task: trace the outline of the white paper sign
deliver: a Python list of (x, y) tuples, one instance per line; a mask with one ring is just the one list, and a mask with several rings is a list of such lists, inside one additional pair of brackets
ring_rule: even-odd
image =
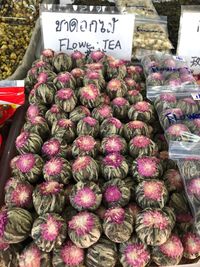
[(50, 12), (44, 11), (46, 12), (42, 12), (42, 25), (44, 44), (44, 48), (50, 48), (56, 51), (66, 51), (71, 54), (75, 49), (86, 53), (90, 51), (101, 50), (105, 52), (109, 55), (127, 60), (131, 60), (135, 16), (131, 14), (124, 15), (120, 14), (90, 14)]
[(190, 68), (194, 71), (194, 74), (199, 74), (200, 72), (200, 10), (199, 12), (188, 10), (183, 10), (180, 22), (179, 39), (177, 53), (179, 55), (184, 56), (188, 63)]

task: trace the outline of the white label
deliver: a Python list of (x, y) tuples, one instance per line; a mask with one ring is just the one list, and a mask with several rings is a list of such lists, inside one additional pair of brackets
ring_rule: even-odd
[(92, 51), (101, 50), (112, 56), (120, 59), (131, 60), (135, 16), (131, 14), (124, 15), (120, 14), (90, 14), (70, 13), (42, 12), (42, 25), (44, 44), (44, 49), (50, 48), (56, 51), (67, 51), (69, 54), (76, 50), (86, 53)]
[(200, 93), (192, 93), (191, 95), (194, 101), (195, 100), (200, 100)]
[(178, 56), (179, 55), (184, 56), (188, 63), (190, 68), (194, 71), (194, 74), (199, 74), (200, 72), (200, 13), (192, 11), (184, 10), (183, 11), (180, 22), (180, 26), (179, 43), (177, 51)]

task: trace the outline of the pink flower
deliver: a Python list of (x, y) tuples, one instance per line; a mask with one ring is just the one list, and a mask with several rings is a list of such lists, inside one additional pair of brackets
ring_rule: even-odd
[(58, 125), (61, 127), (66, 128), (66, 129), (71, 127), (75, 127), (74, 123), (69, 119), (61, 119), (58, 121)]
[(112, 104), (113, 104), (117, 106), (121, 106), (120, 107), (125, 105), (129, 103), (128, 102), (125, 98), (121, 97), (119, 97), (115, 98), (112, 102)]
[(112, 154), (108, 154), (103, 160), (103, 162), (105, 166), (109, 166), (115, 168), (116, 168), (120, 167), (124, 158), (123, 157), (123, 156), (118, 153), (110, 153)]
[(61, 222), (57, 221), (53, 216), (49, 214), (48, 217), (47, 222), (42, 224), (41, 227), (41, 234), (44, 239), (48, 241), (53, 241), (57, 238), (62, 227), (63, 226)]
[(105, 149), (107, 153), (112, 153), (117, 152), (121, 153), (119, 152), (123, 149), (123, 145), (121, 140), (119, 136), (109, 136), (111, 137), (107, 137), (102, 140), (105, 141)]
[(91, 71), (89, 71), (86, 76), (87, 76), (87, 78), (92, 80), (99, 79), (100, 79), (100, 75), (99, 72)]
[(60, 174), (63, 168), (63, 162), (61, 158), (57, 158), (55, 157), (53, 158), (52, 158), (48, 161), (45, 163), (44, 168), (44, 172), (51, 176), (58, 175)]
[(189, 132), (189, 129), (183, 124), (173, 124), (175, 125), (171, 125), (167, 130), (168, 133), (172, 135), (177, 137), (181, 136), (184, 132)]
[(81, 156), (83, 157), (78, 157), (74, 162), (72, 166), (73, 173), (74, 172), (80, 171), (86, 168), (91, 162), (91, 157), (87, 156)]
[(137, 159), (138, 173), (143, 176), (147, 177), (151, 177), (155, 175), (157, 171), (157, 162), (153, 159), (155, 158), (147, 157), (144, 157)]
[(59, 107), (55, 104), (51, 106), (53, 107), (50, 108), (50, 110), (52, 113), (56, 113), (56, 114), (60, 112)]
[(187, 189), (189, 194), (191, 195), (195, 195), (200, 196), (200, 178), (195, 178), (191, 180), (190, 180), (187, 185)]
[(37, 246), (38, 245), (33, 244), (24, 250), (20, 256), (19, 261), (19, 267), (37, 267), (41, 265), (41, 252)]
[(107, 210), (104, 217), (105, 217), (106, 220), (112, 223), (121, 224), (124, 222), (125, 216), (125, 211), (124, 209), (120, 207), (115, 207), (117, 208), (112, 208)]
[(128, 128), (133, 129), (140, 129), (144, 127), (146, 125), (141, 121), (131, 121), (127, 124)]
[(46, 182), (43, 182), (43, 183), (39, 185), (39, 189), (43, 196), (44, 195), (55, 195), (60, 193), (63, 187), (63, 184), (59, 184), (58, 182), (54, 181), (50, 181)]
[(96, 142), (92, 136), (86, 135), (88, 136), (81, 136), (77, 138), (74, 142), (77, 147), (78, 147), (83, 151), (91, 151), (93, 148), (94, 150), (94, 148), (96, 144)]
[(30, 105), (27, 111), (27, 114), (28, 118), (32, 118), (38, 116), (39, 114), (39, 109), (37, 105), (33, 104), (31, 105)]
[(128, 77), (127, 76), (124, 80), (127, 85), (130, 86), (136, 86), (136, 81), (131, 78)]
[(174, 103), (176, 102), (176, 96), (174, 94), (170, 93), (162, 93), (160, 96), (160, 100)]
[(0, 212), (0, 238), (2, 238), (4, 234), (5, 229), (8, 222), (8, 216), (7, 211), (8, 210), (4, 209)]
[(112, 116), (112, 108), (111, 110), (110, 106), (106, 105), (104, 105), (98, 108), (98, 110), (99, 114), (105, 118)]
[(62, 73), (58, 74), (57, 79), (59, 82), (64, 83), (69, 82), (72, 76), (69, 72), (64, 72), (66, 73)]
[(146, 265), (150, 260), (150, 254), (148, 250), (146, 249), (144, 244), (140, 244), (134, 243), (133, 244), (129, 244), (126, 248), (124, 254), (125, 252), (125, 257), (127, 262), (129, 266), (134, 267), (142, 267), (146, 266)]
[(187, 232), (189, 233), (186, 233), (183, 237), (182, 241), (184, 249), (185, 254), (186, 253), (193, 254), (199, 253), (200, 249), (200, 239), (199, 235), (191, 232)]
[(84, 70), (83, 70), (80, 68), (75, 68), (71, 71), (71, 75), (72, 73), (73, 77), (78, 78), (83, 77), (85, 73)]
[(134, 107), (137, 111), (144, 112), (148, 112), (150, 110), (150, 106), (151, 106), (148, 102), (144, 101), (140, 101), (142, 102), (137, 102), (134, 106)]
[(60, 144), (59, 140), (58, 140), (54, 138), (51, 139), (43, 144), (42, 149), (43, 152), (47, 155), (52, 156), (52, 157), (57, 155), (60, 151)]
[(162, 182), (156, 181), (145, 181), (143, 185), (144, 186), (143, 190), (144, 188), (144, 193), (145, 197), (155, 201), (157, 201), (161, 200), (163, 193), (163, 186)]
[(40, 83), (46, 83), (48, 78), (48, 74), (44, 72), (41, 72), (38, 76), (37, 81)]
[(94, 192), (88, 187), (84, 187), (84, 188), (79, 190), (76, 194), (73, 201), (77, 204), (75, 205), (77, 205), (86, 209), (92, 207), (96, 202), (96, 196)]
[(90, 125), (91, 126), (95, 126), (97, 124), (97, 120), (89, 116), (84, 118), (83, 117), (83, 122), (84, 122)]
[(118, 187), (116, 186), (108, 186), (105, 191), (104, 193), (104, 197), (107, 203), (108, 202), (115, 202), (119, 201), (122, 195), (122, 194)]
[(133, 146), (140, 148), (144, 148), (150, 145), (151, 141), (148, 137), (141, 135), (140, 136), (136, 136), (130, 141)]
[(33, 154), (27, 153), (29, 154), (25, 154), (20, 156), (19, 157), (16, 162), (16, 166), (22, 173), (26, 173), (28, 172), (34, 167), (35, 163), (35, 158)]
[(82, 59), (85, 58), (85, 55), (79, 51), (74, 51), (71, 55), (72, 58), (76, 60)]
[(191, 98), (192, 97), (188, 97), (181, 100), (187, 104), (193, 105), (197, 105), (196, 101)]
[(78, 247), (70, 241), (67, 241), (63, 246), (61, 250), (61, 255), (63, 262), (67, 265), (65, 266), (70, 266), (74, 267), (79, 266), (82, 262), (83, 264), (84, 258), (84, 249)]
[(90, 55), (91, 59), (93, 59), (94, 61), (98, 61), (102, 59), (105, 55), (105, 53), (101, 51), (93, 51), (93, 53), (92, 51)]
[(94, 226), (94, 219), (92, 213), (91, 213), (84, 211), (85, 212), (80, 212), (76, 215), (72, 217), (72, 219), (68, 222), (68, 226), (70, 229), (75, 231), (78, 236), (82, 236), (87, 234), (91, 232)]
[(174, 258), (178, 258), (182, 256), (183, 252), (183, 248), (182, 244), (180, 240), (176, 235), (172, 235), (166, 242), (159, 247), (161, 252), (169, 257)]
[(61, 99), (66, 100), (70, 99), (73, 95), (74, 96), (73, 90), (70, 88), (64, 88), (66, 89), (61, 89), (58, 91), (57, 91), (56, 95)]
[(32, 203), (32, 199), (33, 187), (31, 185), (27, 184), (18, 184), (13, 192), (12, 191), (11, 197), (12, 201), (18, 206), (20, 207), (24, 207), (28, 206)]
[(156, 228), (162, 230), (164, 230), (168, 227), (169, 223), (168, 219), (159, 211), (155, 210), (149, 211), (149, 210), (143, 213), (143, 221), (144, 225), (145, 225), (150, 228)]
[(109, 123), (113, 124), (116, 128), (120, 129), (122, 126), (122, 122), (121, 124), (120, 120), (117, 119), (112, 117), (113, 118), (109, 118), (108, 120), (108, 124)]
[(112, 80), (108, 82), (107, 87), (108, 89), (112, 91), (116, 91), (121, 88), (121, 81), (117, 79), (112, 79)]
[(98, 96), (99, 98), (100, 94), (99, 90), (95, 85), (91, 84), (90, 84), (86, 86), (81, 88), (80, 91), (81, 97), (83, 97), (87, 99), (88, 100), (95, 100)]
[(22, 132), (17, 138), (15, 143), (17, 148), (22, 148), (26, 143), (27, 142), (30, 135), (30, 133), (28, 132)]

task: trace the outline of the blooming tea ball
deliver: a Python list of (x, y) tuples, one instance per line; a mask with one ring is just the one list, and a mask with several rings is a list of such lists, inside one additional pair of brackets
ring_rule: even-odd
[(200, 236), (196, 233), (190, 231), (186, 233), (185, 233), (182, 238), (181, 240), (183, 245), (184, 250), (183, 255), (186, 259), (197, 259), (200, 255)]
[(168, 192), (166, 187), (163, 181), (155, 180), (157, 179), (153, 179), (149, 181), (148, 180), (140, 182), (137, 186), (136, 189), (136, 201), (140, 207), (144, 209), (145, 208), (151, 207), (152, 208), (160, 208), (162, 209), (165, 205), (168, 199)]
[[(34, 87), (35, 92), (33, 90), (35, 101), (33, 101), (39, 104), (49, 105), (53, 103), (54, 101), (54, 97), (57, 90), (55, 84), (51, 82), (47, 83), (37, 83)], [(30, 102), (29, 100), (30, 104), (32, 101)]]
[(147, 124), (146, 123), (141, 121), (135, 120), (136, 121), (131, 121), (125, 124), (123, 129), (123, 133), (126, 140), (129, 141), (134, 137), (138, 135), (143, 135), (149, 137), (150, 137), (150, 130)]
[(99, 218), (94, 214), (90, 212), (85, 211), (81, 211), (83, 212), (80, 212), (76, 215), (72, 217), (72, 218), (68, 223), (68, 234), (71, 240), (77, 247), (82, 248), (87, 248), (91, 246), (98, 241), (101, 235), (102, 231), (102, 227)]
[(0, 238), (5, 242), (9, 244), (19, 243), (25, 240), (30, 234), (33, 221), (31, 214), (31, 213), (24, 209), (17, 207), (13, 207), (15, 208), (7, 208), (9, 209), (3, 208), (0, 212)]
[(99, 50), (95, 51), (90, 52), (89, 56), (88, 54), (87, 62), (89, 63), (93, 63), (101, 61), (99, 62), (101, 62), (105, 60), (106, 58), (106, 54), (102, 51)]
[(100, 134), (102, 138), (108, 136), (117, 134), (115, 135), (121, 135), (123, 129), (123, 125), (122, 125), (121, 121), (116, 118), (112, 117), (108, 118), (104, 120), (103, 121), (100, 126)]
[(136, 104), (138, 102), (143, 101), (143, 97), (139, 91), (135, 90), (130, 90), (126, 93), (125, 97), (129, 102), (131, 104)]
[(85, 75), (85, 71), (83, 69), (79, 68), (74, 68), (71, 72), (71, 73), (74, 78), (76, 82), (76, 88), (82, 87), (83, 85), (83, 80)]
[(72, 122), (77, 123), (82, 119), (86, 117), (90, 116), (90, 110), (84, 106), (77, 106), (71, 113), (70, 111), (69, 118)]
[(55, 56), (55, 52), (51, 49), (45, 49), (41, 52), (40, 59), (43, 61), (51, 64), (54, 56)]
[(35, 117), (40, 116), (44, 116), (47, 111), (47, 107), (45, 105), (39, 104), (33, 104), (29, 105), (29, 106), (26, 113), (26, 120), (30, 120), (34, 118)]
[(75, 89), (76, 83), (75, 79), (71, 73), (67, 72), (62, 72), (58, 74), (56, 78), (55, 78), (53, 82), (57, 89), (70, 88), (73, 90)]
[(102, 194), (100, 189), (98, 185), (93, 182), (81, 182), (81, 181), (77, 183), (77, 184), (73, 186), (71, 191), (69, 195), (71, 205), (77, 210), (80, 211), (86, 210), (93, 211), (97, 209), (100, 205), (102, 200)]
[(71, 57), (67, 54), (62, 52), (58, 52), (60, 53), (55, 54), (52, 60), (52, 64), (56, 72), (58, 73), (62, 71), (70, 71), (72, 67), (72, 61)]
[(67, 142), (67, 143), (71, 143), (76, 137), (76, 126), (74, 122), (73, 122), (69, 119), (61, 119), (59, 120), (54, 122), (52, 126), (51, 131), (52, 136), (57, 137), (55, 138), (60, 138)]
[(77, 103), (77, 99), (75, 95), (73, 90), (70, 88), (64, 88), (59, 90), (58, 90), (55, 96), (55, 102), (58, 107), (65, 112), (69, 112), (73, 111)]
[(103, 200), (106, 206), (107, 205), (109, 207), (118, 206), (122, 206), (122, 207), (127, 205), (130, 199), (131, 193), (129, 188), (123, 180), (119, 179), (112, 179), (104, 184), (102, 189), (103, 195)]
[(117, 259), (117, 248), (114, 242), (111, 241), (104, 237), (101, 237), (96, 244), (92, 245), (87, 251), (86, 256), (85, 262), (86, 260), (87, 267), (106, 267), (104, 266), (114, 267), (116, 263)]
[(103, 225), (103, 229), (106, 236), (112, 241), (116, 243), (121, 243), (125, 242), (130, 238), (133, 231), (133, 218), (129, 210), (121, 208), (122, 207), (116, 207), (107, 210), (104, 216)]
[(48, 125), (46, 121), (43, 117), (37, 116), (24, 124), (23, 129), (25, 131), (26, 131), (37, 134), (38, 135), (44, 140), (45, 139), (49, 136), (50, 130)]
[(78, 247), (73, 243), (70, 241), (66, 241), (61, 247), (53, 252), (53, 257), (52, 261), (53, 267), (59, 266), (62, 267), (84, 267), (84, 262), (85, 256), (84, 249)]
[(72, 177), (71, 165), (66, 159), (59, 157), (54, 157), (52, 158), (44, 164), (43, 171), (43, 175), (45, 180), (48, 181), (56, 181), (60, 183), (67, 184), (68, 184), (70, 180)]
[(166, 242), (170, 235), (175, 223), (175, 216), (172, 211), (168, 208), (159, 209), (157, 208), (151, 209), (153, 208), (147, 208), (142, 211), (138, 213), (136, 220), (136, 226), (135, 230), (137, 234), (137, 235), (141, 241), (148, 245), (154, 246), (158, 246), (163, 244)]
[(33, 190), (33, 186), (31, 185), (27, 182), (22, 182), (18, 180), (15, 178), (11, 178), (7, 181), (4, 191), (5, 189), (5, 202), (6, 206), (10, 208), (13, 207), (19, 207), (23, 208), (28, 209), (32, 208), (33, 204), (32, 197)]
[(176, 107), (181, 109), (182, 110), (184, 114), (188, 114), (199, 113), (198, 110), (199, 112), (199, 107), (198, 102), (191, 97), (185, 97), (187, 98), (179, 99), (177, 102)]
[(191, 121), (185, 121), (185, 125), (188, 127), (192, 134), (194, 134), (200, 136), (200, 119), (198, 118), (199, 119), (195, 119)]
[(170, 266), (174, 265), (178, 265), (182, 258), (183, 254), (183, 246), (181, 242), (181, 241), (177, 235), (172, 234), (168, 240), (163, 244), (159, 246), (154, 246), (152, 249), (152, 258), (155, 263), (160, 266), (165, 266), (170, 265)]
[(121, 120), (125, 120), (127, 118), (129, 107), (130, 109), (130, 105), (128, 101), (128, 100), (122, 97), (117, 97), (113, 99), (111, 103), (112, 109), (113, 109), (113, 113), (114, 117), (115, 117)]
[(40, 155), (27, 153), (28, 154), (19, 155), (21, 156), (17, 157), (14, 168), (15, 168), (14, 172), (18, 179), (22, 181), (27, 181), (31, 183), (33, 183), (37, 182), (40, 177), (42, 173), (42, 169), (44, 164), (43, 159), (39, 156)]
[(184, 115), (181, 109), (176, 107), (171, 109), (166, 109), (160, 113), (159, 118), (160, 116), (160, 122), (163, 128), (166, 129), (172, 125), (173, 125), (177, 124), (178, 120)]
[(106, 88), (106, 92), (111, 99), (113, 99), (117, 97), (124, 97), (126, 94), (128, 90), (127, 91), (127, 87), (124, 81), (120, 79), (113, 79), (109, 81)]
[(85, 86), (86, 86), (90, 84), (92, 84), (96, 86), (100, 91), (104, 90), (106, 83), (102, 74), (98, 71), (96, 71), (88, 70), (85, 74), (85, 76), (83, 80), (84, 87)]
[(179, 171), (175, 169), (168, 169), (164, 174), (162, 178), (165, 182), (167, 188), (169, 192), (177, 191), (180, 192), (183, 190), (183, 181)]
[(109, 80), (115, 78), (119, 79), (123, 79), (126, 75), (127, 71), (126, 66), (124, 60), (114, 59), (110, 59), (112, 60), (108, 60), (107, 65), (106, 71), (106, 75), (108, 79)]
[(111, 153), (109, 154), (103, 158), (101, 165), (101, 171), (104, 178), (104, 179), (109, 180), (115, 178), (123, 179), (127, 176), (129, 168), (127, 163), (124, 157), (118, 153)]
[(129, 143), (129, 154), (134, 158), (140, 157), (143, 156), (155, 156), (158, 152), (158, 148), (157, 144), (148, 137), (147, 136), (139, 135), (131, 139)]
[(38, 135), (38, 134), (26, 131), (23, 131), (17, 138), (15, 142), (16, 147), (17, 151), (21, 154), (30, 153), (40, 153), (43, 142), (42, 138)]
[(100, 123), (104, 122), (102, 121), (113, 116), (113, 112), (111, 107), (109, 107), (111, 106), (106, 104), (102, 104), (100, 105), (96, 108), (93, 109), (92, 113), (92, 117), (99, 121)]
[(147, 80), (146, 80), (149, 87), (154, 87), (163, 85), (164, 81), (164, 77), (162, 73), (158, 72), (153, 72), (155, 73), (152, 73), (147, 76)]
[(145, 101), (140, 101), (142, 102), (137, 102), (137, 103), (131, 106), (128, 112), (128, 116), (130, 120), (137, 120), (142, 121), (148, 123), (153, 122), (151, 121), (155, 120), (154, 108), (153, 107), (150, 103)]
[(84, 118), (79, 121), (77, 125), (77, 135), (90, 135), (95, 138), (96, 137), (98, 136), (99, 132), (99, 122), (95, 119), (89, 116), (88, 116)]
[(50, 109), (46, 112), (45, 117), (46, 120), (49, 126), (49, 127), (53, 127), (52, 126), (55, 121), (59, 121), (61, 119), (67, 119), (67, 115), (64, 111), (60, 110), (60, 108), (55, 104), (53, 105), (52, 105)]
[(48, 253), (41, 251), (36, 244), (32, 243), (31, 243), (24, 248), (19, 257), (19, 267), (26, 267), (31, 266), (40, 267), (44, 267), (51, 266), (51, 255)]
[(86, 106), (88, 108), (94, 108), (98, 106), (101, 102), (101, 97), (99, 89), (96, 85), (92, 84), (89, 84), (85, 86), (81, 88), (80, 88), (78, 93), (79, 95), (79, 99), (82, 105)]
[(47, 213), (40, 216), (34, 221), (31, 233), (31, 237), (32, 237), (35, 243), (39, 248), (40, 249), (45, 252), (49, 252), (60, 247), (66, 238), (67, 232), (67, 226), (63, 218), (59, 215), (55, 213)]
[(169, 141), (185, 141), (185, 142), (189, 140), (190, 131), (186, 125), (179, 123), (180, 124), (175, 124), (170, 126), (166, 131), (166, 139)]
[(102, 139), (101, 146), (101, 150), (103, 154), (116, 153), (125, 154), (127, 151), (127, 145), (126, 140), (118, 135), (112, 135), (105, 137)]
[(148, 179), (148, 180), (160, 178), (162, 176), (163, 172), (162, 166), (160, 160), (157, 158), (155, 157), (143, 156), (142, 157), (138, 157), (137, 159), (133, 161), (131, 169), (132, 169), (132, 176), (139, 182), (143, 180)]
[(72, 171), (73, 177), (77, 182), (80, 181), (86, 181), (84, 182), (91, 181), (97, 181), (98, 179), (99, 171), (99, 167), (97, 163), (94, 159), (89, 156), (79, 156), (81, 157), (77, 157), (77, 159), (73, 162), (72, 167)]
[(74, 51), (73, 51), (72, 55), (71, 53), (72, 64), (74, 68), (78, 67), (79, 68), (84, 66), (86, 62), (86, 55), (83, 53), (77, 50), (76, 50)]
[(55, 137), (53, 137), (44, 143), (42, 147), (42, 153), (44, 157), (49, 159), (53, 157), (61, 157), (65, 158), (67, 154), (67, 147), (68, 147), (67, 143), (63, 140), (59, 138)]
[(98, 147), (97, 143), (93, 137), (89, 135), (83, 135), (85, 136), (80, 136), (74, 140), (73, 144), (72, 145), (72, 153), (73, 157), (82, 156), (88, 155), (92, 157), (95, 157), (97, 153), (97, 149)]
[(187, 181), (186, 184), (187, 193), (190, 200), (194, 207), (198, 208), (200, 204), (200, 177), (198, 177)]
[(119, 258), (121, 263), (123, 267), (143, 267), (148, 266), (148, 262), (149, 263), (151, 258), (150, 251), (147, 245), (145, 244), (139, 239), (135, 236), (133, 235), (129, 240), (125, 242), (120, 244), (119, 251)]
[(61, 213), (64, 207), (65, 203), (65, 196), (63, 188), (63, 184), (59, 184), (58, 182), (54, 181), (47, 181), (49, 182), (44, 182), (36, 186), (36, 187), (33, 193), (33, 203), (36, 211), (38, 215), (41, 215), (45, 213), (53, 212), (57, 213)]
[(176, 106), (177, 102), (176, 95), (172, 93), (161, 93), (156, 99), (154, 102), (154, 105), (156, 109), (158, 114), (162, 112), (167, 109), (174, 109), (177, 105)]

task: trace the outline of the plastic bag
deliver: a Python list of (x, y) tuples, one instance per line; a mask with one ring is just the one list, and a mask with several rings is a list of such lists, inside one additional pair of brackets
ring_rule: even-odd
[(18, 107), (24, 104), (25, 100), (24, 87), (24, 81), (0, 81), (0, 126), (2, 126), (6, 120), (8, 120), (15, 112)]
[(184, 182), (186, 194), (191, 205), (195, 220), (194, 228), (200, 236), (200, 142), (195, 143), (181, 142), (170, 142), (169, 147), (169, 154), (170, 158), (177, 161), (178, 166), (179, 170)]
[(191, 88), (197, 87), (196, 81), (191, 72), (191, 71), (186, 62), (182, 57), (178, 56), (174, 56), (169, 54), (165, 54), (160, 52), (155, 52), (150, 55), (145, 56), (141, 60), (145, 73), (146, 77), (147, 95), (148, 98), (152, 99), (162, 91), (177, 92), (183, 90), (185, 93), (187, 86)]

